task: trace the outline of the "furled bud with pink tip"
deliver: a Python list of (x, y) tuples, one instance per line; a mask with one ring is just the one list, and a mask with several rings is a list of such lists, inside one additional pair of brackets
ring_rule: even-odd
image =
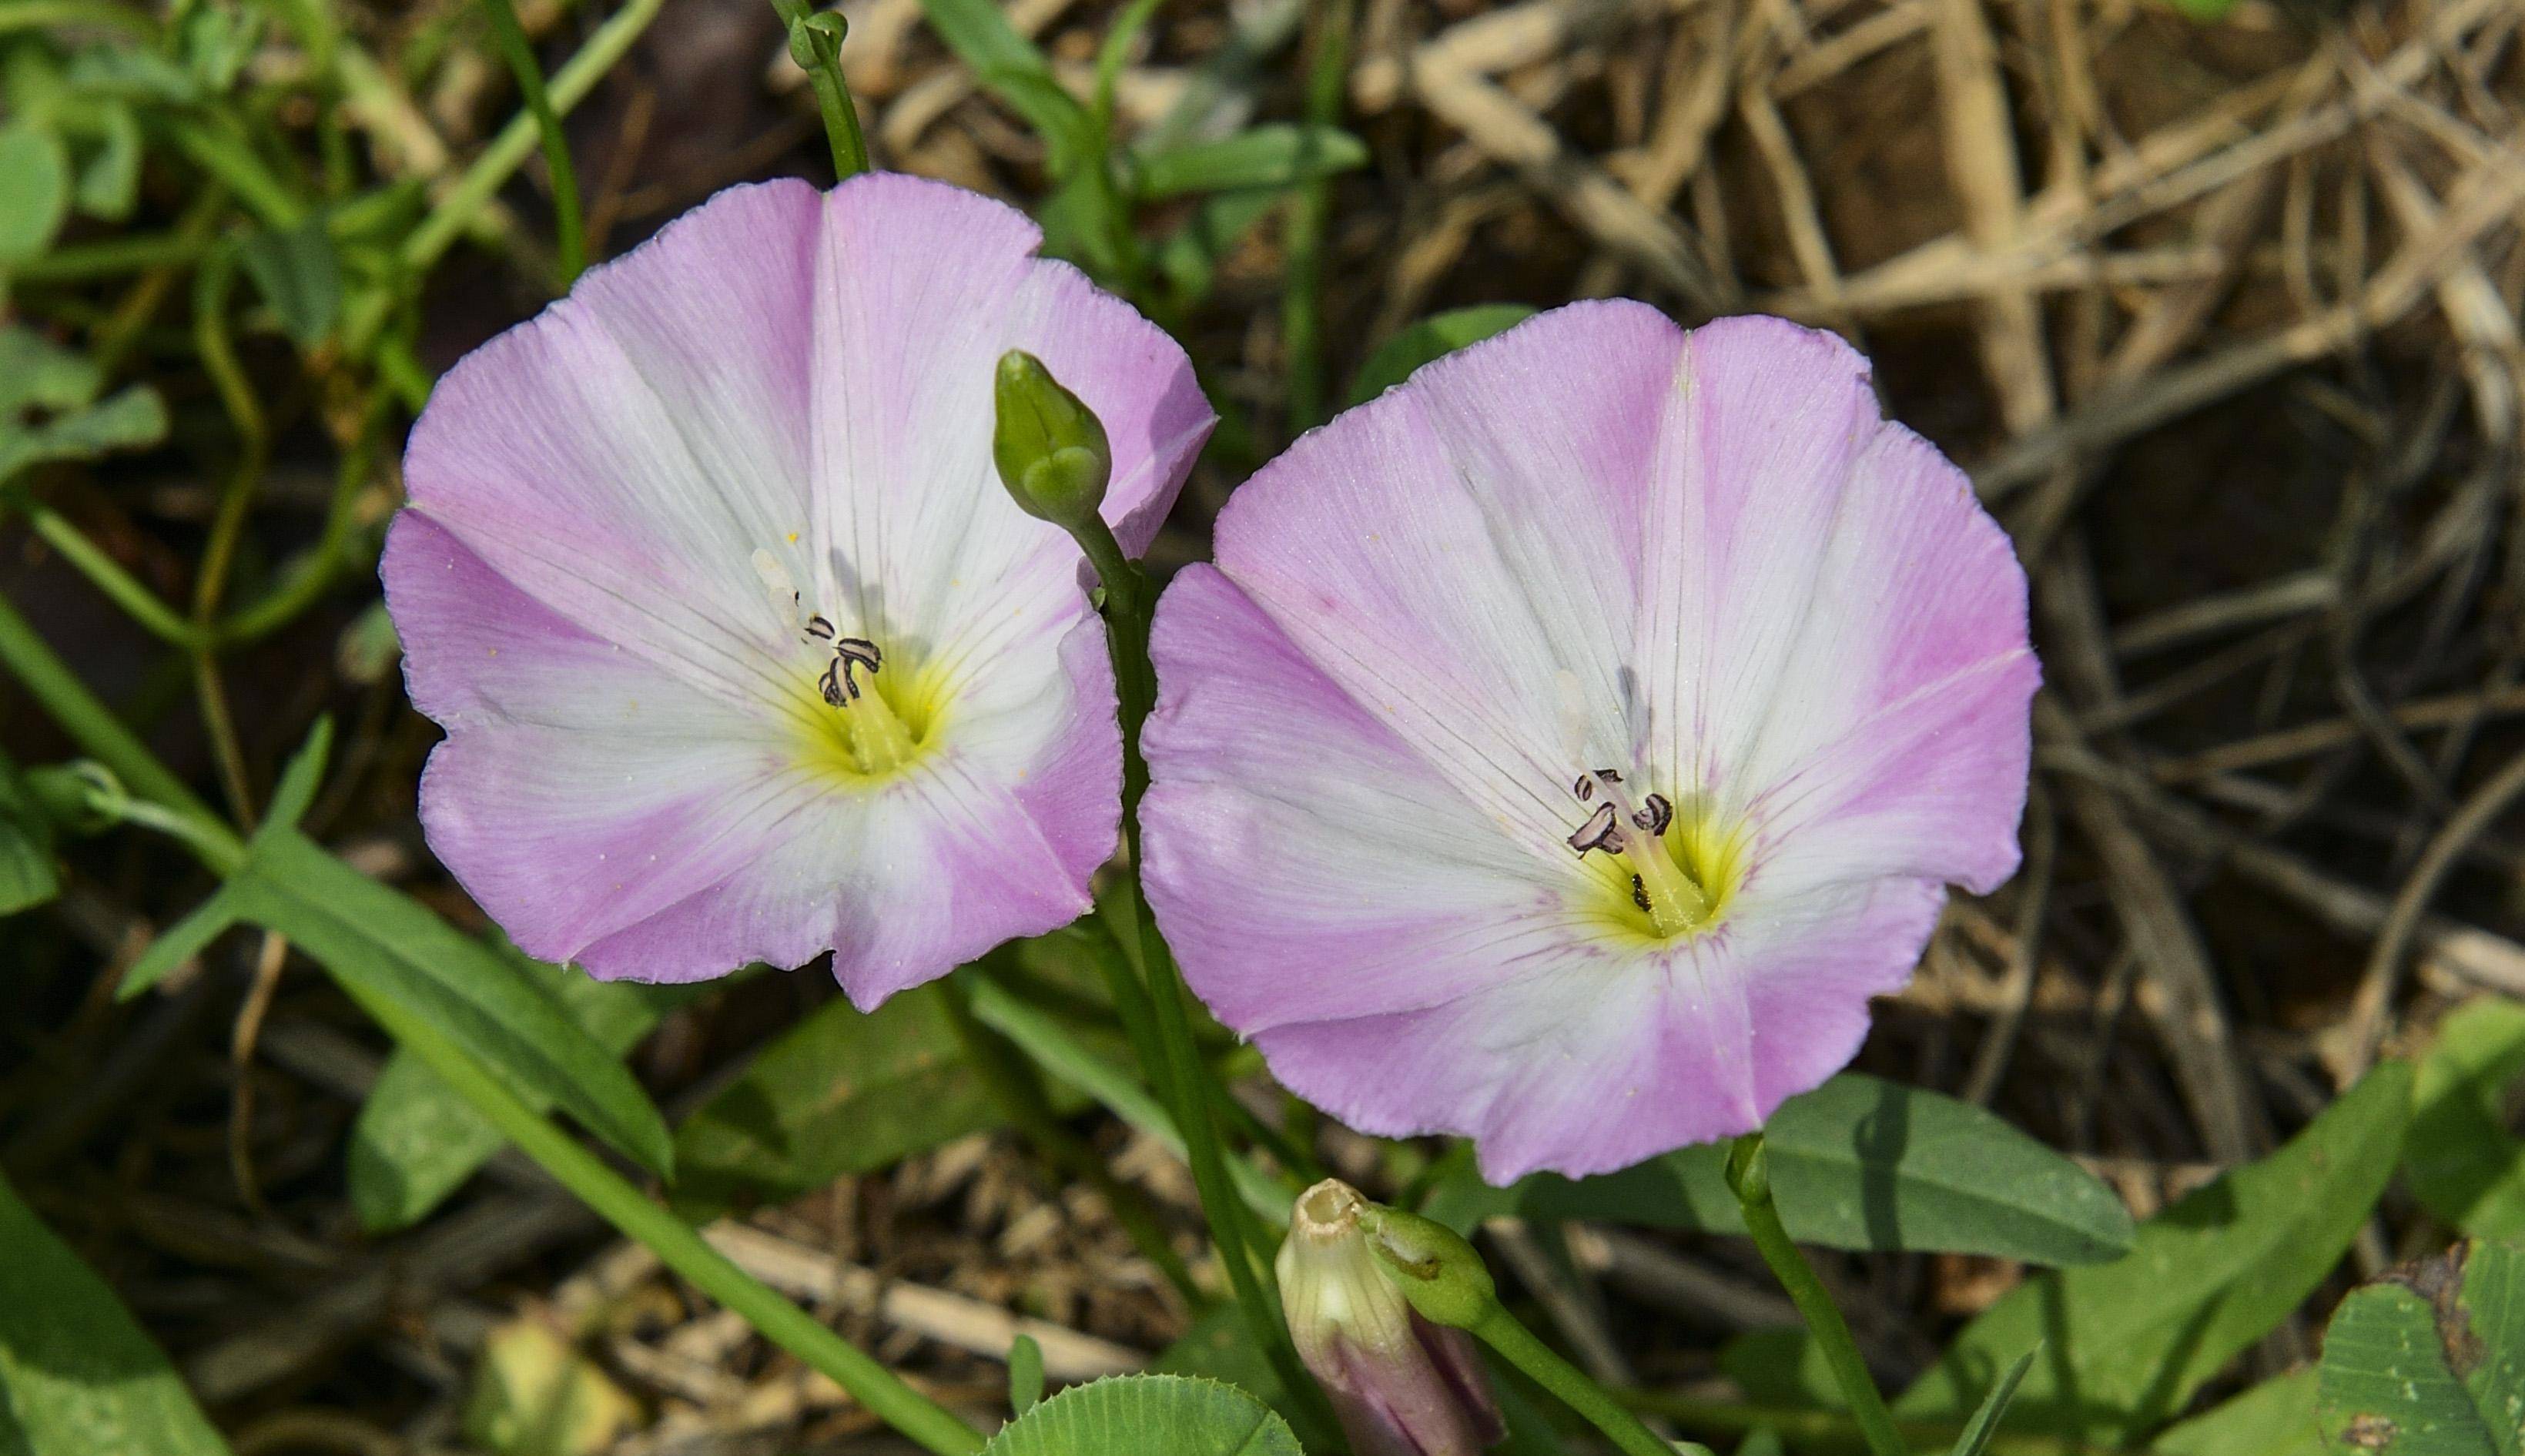
[(1506, 1433), (1470, 1337), (1464, 1331), (1436, 1326), (1416, 1314), (1369, 1247), (1360, 1223), (1367, 1204), (1355, 1189), (1338, 1180), (1325, 1180), (1299, 1196), (1276, 1265), (1288, 1323), (1299, 1356), (1327, 1392), (1357, 1456), (1471, 1456)]

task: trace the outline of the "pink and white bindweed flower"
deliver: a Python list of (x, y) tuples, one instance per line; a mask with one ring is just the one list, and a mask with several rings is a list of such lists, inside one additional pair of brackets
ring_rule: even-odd
[(1036, 353), (1103, 416), (1114, 461), (1105, 514), (1133, 551), (1155, 533), (1213, 419), (1179, 347), (1066, 265), (1036, 258), (1040, 233), (1015, 210), (941, 183), (871, 173), (824, 193), (792, 180), (726, 190), (450, 370), (413, 432), (405, 464), (411, 504), (392, 528), (381, 568), (415, 704), (448, 730), (422, 777), (420, 810), (433, 850), (526, 951), (612, 978), (696, 980), (759, 959), (795, 967), (831, 948), (841, 985), (865, 1008), (1007, 940), (1065, 924), (1089, 905), (1088, 878), (1116, 847), (1121, 760), (1111, 669), (1069, 538), (1012, 504), (991, 462), (994, 364), (1012, 347)]
[(1161, 602), (1153, 638), (1163, 696), (1145, 738), (1154, 780), (1144, 810), (1148, 895), (1191, 985), (1226, 1025), (1256, 1041), (1284, 1084), (1365, 1132), (1470, 1136), (1487, 1178), (1609, 1171), (1679, 1145), (1746, 1132), (1848, 1062), (1868, 1027), (1868, 998), (1905, 983), (1952, 883), (1986, 892), (2013, 873), (2029, 760), (2030, 655), (2023, 572), (1960, 472), (1912, 432), (1882, 420), (1862, 361), (1837, 338), (1760, 316), (1722, 320), (1687, 333), (1646, 305), (1573, 304), (1446, 359), (1301, 441), (1238, 491), (1216, 525), (1215, 566), (1186, 569)]

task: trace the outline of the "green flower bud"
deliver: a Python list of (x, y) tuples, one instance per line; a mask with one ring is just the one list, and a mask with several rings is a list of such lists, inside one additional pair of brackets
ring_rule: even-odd
[(1357, 1456), (1471, 1456), (1506, 1434), (1472, 1341), (1462, 1331), (1436, 1326), (1416, 1312), (1363, 1232), (1367, 1218), (1384, 1213), (1340, 1181), (1327, 1180), (1307, 1190), (1294, 1204), (1290, 1232), (1275, 1261), (1287, 1321), (1299, 1357), (1325, 1390)]
[(1029, 514), (1072, 530), (1092, 518), (1101, 507), (1113, 464), (1109, 441), (1101, 421), (1079, 398), (1057, 381), (1038, 359), (1022, 351), (1011, 351), (1001, 357), (995, 379), (996, 424), (992, 452), (999, 474), (1015, 503)]
[(1387, 1207), (1369, 1204), (1361, 1221), (1372, 1247), (1415, 1310), (1426, 1319), (1438, 1325), (1461, 1329), (1472, 1328), (1497, 1306), (1496, 1287), (1492, 1276), (1468, 1241), (1451, 1228), (1421, 1216)]

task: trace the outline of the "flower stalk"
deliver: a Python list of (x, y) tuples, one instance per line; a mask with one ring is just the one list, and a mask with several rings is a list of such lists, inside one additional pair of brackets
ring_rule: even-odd
[(1434, 1325), (1465, 1330), (1590, 1423), (1627, 1456), (1673, 1456), (1678, 1449), (1708, 1456), (1705, 1447), (1665, 1442), (1598, 1383), (1553, 1350), (1515, 1319), (1498, 1299), (1494, 1280), (1470, 1243), (1448, 1226), (1402, 1210), (1370, 1204), (1362, 1213), (1361, 1224), (1373, 1250), (1416, 1312)]
[(1811, 1267), (1787, 1234), (1776, 1207), (1768, 1176), (1766, 1151), (1762, 1133), (1757, 1132), (1736, 1139), (1730, 1147), (1726, 1170), (1731, 1189), (1736, 1192), (1748, 1231), (1763, 1258), (1785, 1289), (1820, 1348), (1872, 1456), (1906, 1456), (1910, 1446), (1900, 1432), (1840, 1311)]
[(1150, 778), (1139, 739), (1157, 697), (1149, 641), (1155, 595), (1102, 514), (1106, 436), (1100, 421), (1033, 357), (1014, 350), (1001, 361), (995, 391), (994, 462), (1013, 499), (1029, 513), (1059, 525), (1072, 537), (1098, 578), (1097, 602), (1114, 665), (1123, 752), (1122, 834), (1134, 879), (1099, 907), (1122, 955), (1100, 958), (1135, 1052), (1181, 1129), (1195, 1183), (1230, 1290), (1256, 1341), (1294, 1397), (1308, 1401), (1313, 1387), (1287, 1335), (1266, 1264), (1269, 1253), (1229, 1174), (1216, 1120), (1218, 1091), (1201, 1059), (1184, 1001), (1186, 993), (1135, 881), (1140, 859), (1139, 804)]
[(840, 48), (847, 34), (847, 22), (838, 11), (815, 13), (807, 0), (771, 0), (786, 27), (790, 57), (810, 77), (826, 133), (837, 181), (866, 170), (869, 164), (855, 105), (847, 89), (840, 63)]

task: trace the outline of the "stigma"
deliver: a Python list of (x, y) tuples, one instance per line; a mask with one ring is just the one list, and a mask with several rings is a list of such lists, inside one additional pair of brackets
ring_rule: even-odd
[(1713, 912), (1712, 898), (1672, 855), (1664, 837), (1673, 820), (1673, 805), (1663, 795), (1652, 793), (1634, 804), (1618, 770), (1600, 768), (1578, 775), (1570, 792), (1581, 803), (1595, 806), (1566, 842), (1582, 859), (1591, 852), (1603, 851), (1627, 870), (1632, 904), (1647, 916), (1658, 937), (1672, 938), (1707, 926)]

